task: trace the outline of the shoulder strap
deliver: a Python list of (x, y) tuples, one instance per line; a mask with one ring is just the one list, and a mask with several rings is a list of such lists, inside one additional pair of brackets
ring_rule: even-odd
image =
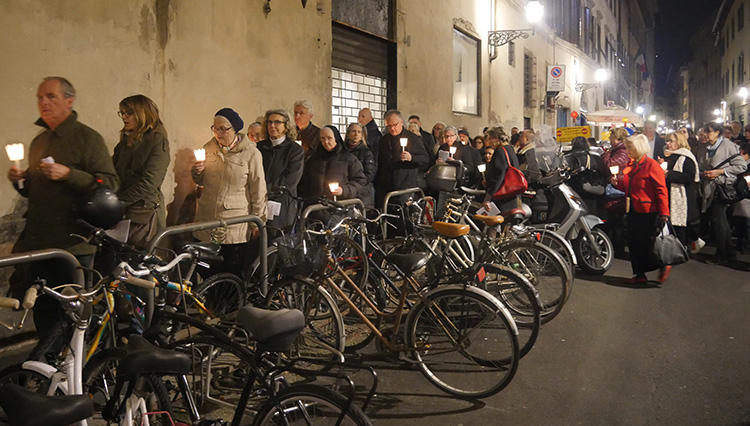
[(512, 167), (512, 165), (510, 162), (508, 153), (505, 145), (501, 145), (501, 149), (502, 148), (507, 160), (508, 167)]
[(723, 166), (725, 164), (729, 162), (734, 158), (738, 156), (739, 156), (739, 154), (735, 154), (731, 156), (724, 160), (716, 166), (715, 167), (715, 168), (719, 168)]

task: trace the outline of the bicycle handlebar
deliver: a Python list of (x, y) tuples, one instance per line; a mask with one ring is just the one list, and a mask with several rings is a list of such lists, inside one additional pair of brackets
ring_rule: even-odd
[(136, 277), (140, 277), (145, 276), (150, 274), (154, 271), (159, 272), (165, 272), (169, 271), (175, 267), (178, 263), (184, 260), (192, 258), (192, 254), (188, 253), (180, 253), (171, 261), (165, 265), (161, 266), (157, 266), (152, 269), (147, 268), (141, 269), (136, 269), (131, 266), (126, 262), (124, 261), (119, 264), (117, 267)]
[(143, 288), (150, 289), (154, 289), (156, 285), (155, 282), (140, 278), (133, 276), (128, 276), (126, 277), (120, 278), (120, 281), (136, 286)]
[(37, 287), (33, 286), (26, 291), (23, 301), (22, 305), (24, 309), (29, 310), (33, 308), (38, 295)]
[(4, 297), (0, 297), (0, 308), (4, 308), (16, 310), (19, 308), (20, 304), (19, 300), (12, 298)]

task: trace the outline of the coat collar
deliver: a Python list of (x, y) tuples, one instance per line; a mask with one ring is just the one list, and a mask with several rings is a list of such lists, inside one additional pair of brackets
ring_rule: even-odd
[(72, 111), (70, 115), (61, 123), (54, 130), (50, 129), (48, 125), (40, 117), (35, 123), (35, 124), (59, 135), (64, 138), (71, 136), (74, 131), (75, 126), (74, 125), (77, 121), (77, 111)]

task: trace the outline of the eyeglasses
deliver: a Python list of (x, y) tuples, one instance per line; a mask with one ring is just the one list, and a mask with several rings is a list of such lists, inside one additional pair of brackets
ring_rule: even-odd
[(286, 123), (286, 121), (276, 120), (269, 120), (266, 122), (270, 125), (285, 125)]
[(230, 127), (221, 127), (211, 126), (211, 130), (217, 133), (226, 133), (232, 130), (234, 128)]
[(133, 112), (118, 111), (117, 114), (120, 118), (124, 118), (126, 116), (132, 116), (133, 114)]

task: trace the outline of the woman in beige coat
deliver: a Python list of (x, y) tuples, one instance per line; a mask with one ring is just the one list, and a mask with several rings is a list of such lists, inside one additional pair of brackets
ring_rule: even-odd
[[(262, 157), (255, 144), (250, 142), (246, 135), (239, 133), (243, 126), (243, 121), (235, 111), (226, 107), (217, 112), (211, 127), (214, 137), (202, 147), (205, 149), (205, 161), (196, 161), (192, 169), (193, 180), (204, 188), (198, 201), (195, 218), (196, 222), (224, 219), (250, 214), (260, 217), (265, 221), (267, 196)], [(250, 252), (247, 242), (256, 239), (257, 227), (253, 224), (242, 223), (234, 225), (195, 232), (194, 236), (202, 241), (210, 241), (220, 244), (224, 263), (222, 269), (241, 276), (249, 262)]]

